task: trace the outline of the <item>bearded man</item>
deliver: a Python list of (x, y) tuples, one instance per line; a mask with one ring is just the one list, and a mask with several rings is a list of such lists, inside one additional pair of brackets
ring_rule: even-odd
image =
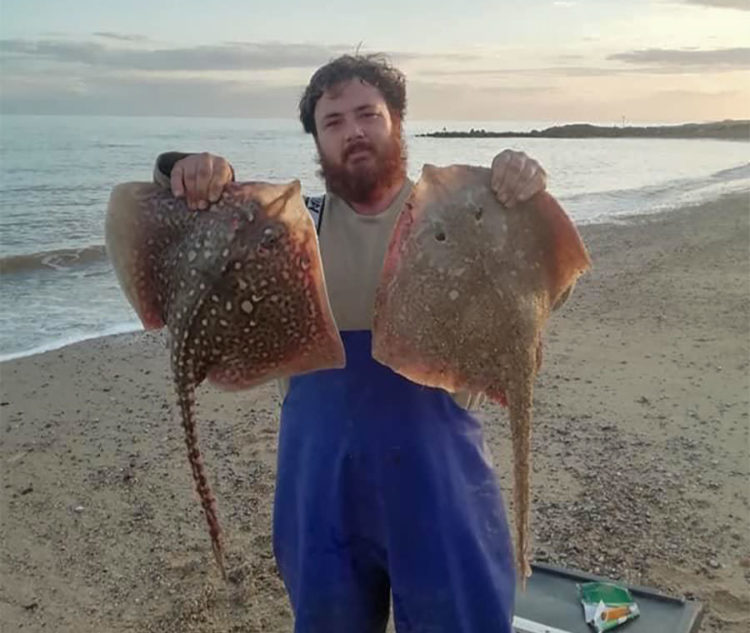
[[(391, 598), (397, 633), (510, 633), (515, 591), (514, 555), (499, 485), (485, 449), (480, 423), (473, 413), (482, 394), (452, 393), (417, 385), (375, 361), (371, 355), (371, 331), (375, 291), (392, 227), (414, 184), (406, 176), (406, 149), (401, 133), (406, 107), (405, 77), (381, 56), (356, 56), (338, 57), (315, 72), (298, 105), (302, 124), (316, 143), (326, 196), (304, 199), (317, 219), (321, 255), (330, 302), (346, 351), (347, 367), (295, 376), (279, 383), (282, 394), (273, 534), (274, 554), (293, 607), (296, 633), (382, 633), (386, 629)], [(208, 209), (235, 175), (227, 159), (206, 153), (190, 155), (171, 152), (158, 157), (154, 179), (186, 200), (190, 209)], [(545, 173), (538, 163), (521, 152), (504, 151), (492, 162), (492, 187), (501, 203), (509, 207), (545, 188)]]

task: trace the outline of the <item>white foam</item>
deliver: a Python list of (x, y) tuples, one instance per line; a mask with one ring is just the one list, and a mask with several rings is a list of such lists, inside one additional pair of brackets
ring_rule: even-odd
[(15, 359), (22, 358), (57, 350), (83, 341), (95, 339), (113, 335), (143, 331), (143, 327), (138, 324), (129, 323), (125, 323), (107, 328), (101, 331), (75, 334), (66, 337), (55, 339), (32, 348), (16, 351), (5, 354), (0, 354), (0, 362), (3, 362)]

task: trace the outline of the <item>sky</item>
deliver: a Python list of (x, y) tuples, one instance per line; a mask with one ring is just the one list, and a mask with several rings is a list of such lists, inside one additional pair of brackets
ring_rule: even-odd
[(337, 0), (268, 0), (262, 1), (132, 0), (123, 3), (94, 0), (0, 0), (0, 113), (287, 117), (295, 117), (298, 98), (316, 67), (343, 53), (385, 53), (407, 76), (408, 118), (422, 120), (507, 120), (617, 123), (706, 121), (750, 117), (750, 0), (381, 0), (367, 4)]

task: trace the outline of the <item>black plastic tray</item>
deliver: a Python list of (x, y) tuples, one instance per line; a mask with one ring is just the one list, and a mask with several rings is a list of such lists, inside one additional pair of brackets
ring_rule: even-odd
[[(566, 633), (590, 633), (594, 630), (584, 622), (583, 608), (577, 594), (576, 584), (591, 581), (618, 582), (597, 576), (535, 562), (532, 566), (533, 573), (524, 592), (518, 587), (516, 593), (515, 623), (517, 633), (546, 633), (552, 627)], [(672, 597), (646, 588), (617, 583), (629, 589), (640, 610), (640, 616), (614, 630), (623, 633), (697, 633), (702, 615), (702, 607), (700, 603)]]

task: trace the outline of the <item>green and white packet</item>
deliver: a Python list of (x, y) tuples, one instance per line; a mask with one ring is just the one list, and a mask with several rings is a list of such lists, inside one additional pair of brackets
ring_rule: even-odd
[(622, 624), (639, 616), (640, 612), (638, 607), (627, 588), (612, 583), (602, 582), (589, 582), (576, 585), (579, 597), (583, 605), (585, 621), (594, 628), (597, 633), (602, 633), (613, 629)]

